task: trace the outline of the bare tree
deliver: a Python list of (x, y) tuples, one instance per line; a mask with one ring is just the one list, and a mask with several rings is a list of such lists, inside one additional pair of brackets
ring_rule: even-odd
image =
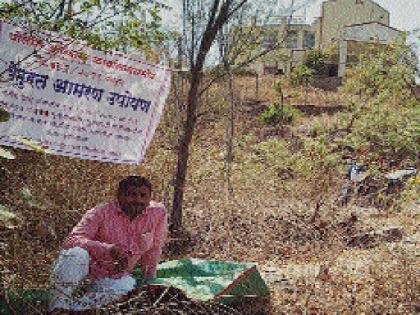
[[(236, 110), (234, 92), (234, 74), (233, 69), (238, 62), (245, 62), (262, 46), (268, 35), (277, 39), (279, 35), (280, 28), (274, 30), (264, 27), (267, 21), (270, 16), (271, 12), (262, 17), (265, 21), (262, 21), (261, 25), (257, 25), (257, 16), (259, 12), (257, 8), (247, 8), (244, 5), (230, 20), (219, 33), (218, 40), (221, 63), (223, 64), (224, 73), (227, 77), (227, 93), (226, 98), (229, 104), (227, 116), (226, 131), (226, 144), (225, 171), (228, 190), (230, 196), (233, 196), (233, 187), (231, 177), (231, 168), (233, 161), (234, 131), (235, 112)], [(270, 51), (275, 50), (275, 42), (273, 42), (271, 47), (267, 47)], [(258, 85), (258, 73), (256, 81)]]
[[(240, 59), (225, 59), (224, 68), (228, 70), (203, 83), (203, 70), (207, 56), (214, 41), (225, 25), (241, 16), (241, 11), (247, 6), (256, 13), (261, 2), (251, 3), (251, 0), (183, 0), (183, 27), (184, 49), (189, 72), (188, 76), (189, 84), (186, 105), (186, 115), (179, 141), (177, 156), (177, 163), (174, 182), (175, 188), (172, 207), (171, 224), (171, 230), (174, 234), (182, 229), (182, 212), (185, 183), (186, 179), (190, 146), (198, 113), (198, 107), (200, 96), (207, 91), (212, 84), (226, 75), (230, 76), (232, 83), (232, 76), (235, 70), (245, 67), (260, 58), (279, 48), (283, 45), (287, 29), (282, 38), (268, 47), (256, 50), (247, 48), (246, 42), (237, 37), (231, 40), (238, 44), (229, 46), (229, 51), (226, 50), (226, 56), (239, 56), (241, 51), (249, 52)], [(244, 36), (253, 29), (248, 27), (238, 28), (232, 26), (225, 34), (231, 36), (242, 34), (242, 39), (246, 38), (260, 46), (261, 42), (256, 41), (252, 36)], [(292, 15), (294, 11), (294, 0), (291, 6), (284, 6), (279, 8), (285, 13)], [(228, 128), (228, 132), (233, 139), (233, 118), (234, 108), (232, 107), (230, 113), (232, 123)], [(266, 0), (265, 4), (270, 8), (274, 5), (283, 2), (276, 0)], [(300, 0), (301, 5), (307, 4), (315, 0)], [(231, 150), (227, 157), (231, 164), (233, 157)], [(271, 15), (271, 9), (268, 14), (262, 16), (266, 18)], [(233, 96), (231, 92), (229, 98), (233, 100)], [(232, 142), (227, 146), (232, 148)]]
[(227, 89), (227, 98), (229, 103), (229, 107), (228, 116), (226, 127), (226, 148), (225, 167), (226, 177), (229, 195), (233, 195), (233, 188), (231, 180), (231, 167), (233, 160), (233, 147), (234, 127), (235, 105), (233, 86), (233, 75), (231, 63), (229, 59), (229, 52), (231, 45), (229, 33), (230, 33), (230, 26), (228, 23), (221, 33), (219, 40), (219, 44), (220, 54), (223, 64), (224, 69), (227, 75), (228, 80)]
[[(199, 12), (200, 16), (204, 14), (207, 22), (203, 25), (197, 26), (197, 17), (196, 10), (190, 10), (192, 13), (188, 21), (191, 28), (191, 39), (189, 47), (189, 68), (190, 66), (189, 81), (190, 85), (186, 103), (186, 118), (179, 144), (178, 151), (177, 167), (175, 181), (175, 188), (173, 202), (172, 220), (171, 231), (179, 231), (182, 226), (182, 207), (189, 154), (189, 150), (196, 121), (197, 113), (198, 98), (200, 94), (199, 88), (202, 81), (203, 72), (202, 72), (207, 55), (215, 39), (217, 34), (236, 11), (240, 9), (248, 0), (234, 1), (236, 0), (213, 0), (208, 11), (204, 11)], [(190, 6), (194, 9), (199, 6), (204, 8), (203, 1), (185, 1), (184, 5)], [(203, 32), (196, 31), (203, 26)]]

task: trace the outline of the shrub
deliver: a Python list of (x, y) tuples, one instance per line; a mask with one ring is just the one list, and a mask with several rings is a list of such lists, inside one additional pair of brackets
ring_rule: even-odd
[(267, 162), (271, 165), (278, 166), (276, 167), (283, 166), (288, 166), (290, 163), (290, 153), (285, 142), (274, 139), (269, 139), (259, 143), (254, 146), (255, 151), (258, 156), (260, 160)]
[(305, 66), (309, 68), (310, 69), (314, 70), (314, 74), (319, 75), (326, 74), (327, 72), (327, 68), (325, 62), (326, 58), (328, 58), (329, 54), (318, 49), (310, 49), (308, 52), (305, 62)]
[(298, 118), (303, 116), (303, 113), (299, 110), (291, 106), (287, 105), (282, 105), (277, 102), (270, 104), (269, 106), (260, 116), (263, 122), (267, 123), (265, 124), (275, 125), (281, 122), (289, 124), (297, 120)]
[(293, 69), (292, 73), (290, 75), (290, 82), (292, 86), (298, 86), (307, 85), (309, 82), (310, 78), (314, 75), (315, 71), (305, 65), (300, 65)]
[(344, 139), (345, 145), (349, 146), (356, 150), (363, 149), (364, 154), (358, 156), (359, 162), (374, 167), (385, 162), (394, 166), (402, 166), (415, 163), (416, 157), (416, 147), (418, 143), (415, 130), (417, 113), (416, 108), (419, 104), (412, 92), (416, 67), (410, 48), (402, 42), (397, 42), (390, 45), (384, 50), (373, 56), (363, 56), (359, 64), (350, 71), (344, 89), (347, 92), (361, 96), (360, 100), (354, 100), (349, 108), (351, 112), (347, 117), (347, 121), (352, 121), (350, 132)]
[(405, 44), (405, 38), (393, 43), (375, 55), (362, 55), (359, 63), (348, 72), (346, 83), (342, 89), (351, 94), (356, 94), (370, 98), (380, 98), (382, 102), (391, 101), (401, 104), (413, 96), (412, 90), (416, 68), (417, 61), (411, 50), (411, 48)]
[(1, 108), (0, 109), (0, 122), (7, 122), (10, 118), (10, 113), (9, 113), (5, 110)]
[(255, 164), (259, 164), (263, 166), (266, 174), (271, 174), (274, 176), (279, 177), (285, 180), (293, 177), (292, 160), (292, 155), (288, 149), (287, 144), (284, 140), (272, 139), (268, 139), (253, 146), (254, 153), (253, 158)]
[(416, 111), (414, 107), (409, 108), (392, 106), (385, 106), (383, 103), (376, 101), (363, 108), (359, 108), (357, 113), (358, 117), (355, 121), (352, 127), (352, 131), (344, 140), (347, 145), (355, 149), (364, 148), (365, 154), (358, 156), (359, 163), (373, 166), (384, 161), (394, 164), (403, 164), (403, 162), (409, 162), (413, 163), (416, 159), (416, 123), (415, 119), (416, 115)]
[(311, 177), (317, 177), (317, 175), (325, 172), (331, 169), (335, 169), (339, 161), (339, 155), (335, 152), (336, 146), (329, 141), (327, 135), (322, 135), (314, 139), (309, 138), (304, 141), (302, 150), (294, 155), (292, 159), (295, 171), (304, 177), (310, 178)]
[(282, 122), (289, 124), (296, 120), (299, 117), (303, 115), (298, 109), (288, 106), (284, 104), (284, 96), (283, 92), (282, 83), (279, 79), (274, 82), (274, 88), (278, 94), (278, 101), (271, 104), (269, 106), (260, 116), (263, 121), (268, 124), (275, 125)]

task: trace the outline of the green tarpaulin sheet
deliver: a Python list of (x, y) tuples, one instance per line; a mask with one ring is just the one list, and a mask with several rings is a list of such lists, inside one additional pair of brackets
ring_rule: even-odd
[[(229, 303), (242, 296), (257, 296), (261, 297), (269, 294), (268, 288), (258, 271), (255, 264), (249, 263), (241, 263), (213, 260), (191, 259), (183, 259), (164, 262), (158, 265), (157, 277), (146, 283), (149, 284), (172, 286), (183, 290), (190, 299), (205, 301), (215, 299), (219, 300), (224, 303)], [(134, 274), (140, 284), (141, 282), (141, 275)]]
[[(243, 297), (263, 297), (269, 295), (269, 289), (260, 275), (255, 264), (249, 263), (242, 263), (214, 260), (192, 259), (182, 259), (163, 262), (158, 265), (157, 278), (147, 281), (148, 285), (170, 286), (178, 288), (185, 292), (186, 296), (192, 299), (201, 301), (216, 300), (226, 304), (232, 303)], [(7, 293), (9, 304), (13, 306), (19, 314), (24, 314), (28, 311), (26, 305), (33, 305), (38, 309), (40, 307), (44, 308), (47, 303), (47, 294), (46, 290), (32, 290)], [(133, 275), (136, 279), (139, 286), (143, 284), (141, 274), (138, 268), (134, 270)], [(8, 314), (6, 307), (0, 299), (0, 314)]]

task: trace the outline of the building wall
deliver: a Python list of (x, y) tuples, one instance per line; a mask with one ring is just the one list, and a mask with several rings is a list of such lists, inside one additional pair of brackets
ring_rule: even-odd
[(323, 18), (319, 17), (313, 22), (312, 27), (312, 29), (315, 35), (315, 46), (316, 48), (320, 48), (321, 42), (320, 43), (321, 37), (321, 27), (322, 19)]
[(329, 1), (322, 3), (322, 8), (321, 12), (322, 18), (320, 25), (321, 38), (319, 40), (322, 46), (331, 41), (339, 39), (342, 28), (347, 25), (364, 23), (376, 21), (389, 26), (389, 12), (371, 0), (329, 0)]
[(340, 56), (339, 59), (339, 68), (338, 73), (339, 77), (345, 77), (345, 70), (347, 66), (358, 62), (361, 53), (367, 53), (371, 52), (375, 54), (379, 51), (385, 49), (386, 45), (398, 38), (401, 34), (401, 32), (388, 26), (376, 22), (372, 23), (369, 23), (344, 27), (342, 31), (339, 47)]
[(273, 31), (273, 34), (276, 34), (278, 42), (282, 42), (286, 34), (286, 25), (290, 34), (294, 34), (294, 36), (285, 37), (286, 39), (281, 47), (281, 54), (287, 56), (287, 60), (281, 60), (279, 51), (274, 51), (266, 55), (257, 62), (251, 65), (250, 67), (260, 74), (266, 73), (274, 68), (283, 73), (289, 74), (292, 68), (297, 66), (303, 63), (305, 59), (306, 50), (310, 48), (304, 46), (305, 40), (305, 33), (310, 33), (314, 34), (314, 47), (316, 47), (316, 35), (313, 26), (306, 24), (291, 24), (287, 25), (287, 17), (282, 17), (279, 24), (275, 25), (265, 26), (265, 31)]
[[(264, 26), (264, 28), (271, 28), (277, 35), (277, 40), (282, 41), (286, 31), (286, 26), (291, 32), (295, 32), (296, 36), (295, 45), (292, 47), (287, 45), (287, 39), (282, 51), (289, 57), (287, 61), (279, 60), (277, 53), (273, 54), (269, 54), (250, 67), (261, 74), (265, 72), (264, 68), (271, 69), (276, 67), (284, 73), (289, 74), (292, 68), (304, 63), (306, 52), (310, 47), (304, 47), (304, 35), (306, 31), (314, 34), (314, 44), (313, 48), (326, 48), (330, 44), (337, 44), (337, 51), (332, 51), (332, 56), (329, 63), (339, 64), (340, 63), (345, 64), (345, 60), (339, 62), (339, 53), (338, 49), (345, 49), (346, 52), (348, 47), (340, 47), (340, 42), (344, 37), (348, 40), (365, 40), (370, 41), (372, 36), (377, 36), (382, 42), (394, 37), (399, 31), (389, 28), (389, 12), (380, 6), (372, 0), (329, 0), (322, 3), (321, 17), (317, 18), (312, 25), (304, 24), (290, 24), (287, 26), (287, 17), (281, 17), (276, 25)], [(366, 25), (362, 23), (379, 22)], [(354, 26), (354, 24), (361, 24), (361, 27)], [(347, 52), (341, 56), (346, 58)], [(351, 29), (346, 27), (351, 25)]]
[(368, 42), (389, 43), (393, 40), (397, 39), (401, 34), (401, 32), (395, 29), (385, 25), (378, 23), (369, 23), (367, 24), (354, 25), (348, 26), (343, 28), (341, 35), (341, 39), (346, 40), (363, 41)]

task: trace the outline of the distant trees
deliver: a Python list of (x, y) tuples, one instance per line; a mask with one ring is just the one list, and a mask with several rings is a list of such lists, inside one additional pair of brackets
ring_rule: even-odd
[(128, 0), (117, 1), (109, 0), (38, 0), (32, 1), (18, 0), (20, 1), (4, 2), (0, 3), (0, 19), (12, 22), (35, 29), (46, 31), (53, 31), (79, 40), (86, 41), (93, 49), (106, 50), (113, 49), (123, 51), (131, 49), (138, 49), (145, 51), (162, 43), (166, 36), (161, 30), (161, 18), (158, 12), (168, 7), (159, 1), (151, 0), (142, 0), (138, 1)]

